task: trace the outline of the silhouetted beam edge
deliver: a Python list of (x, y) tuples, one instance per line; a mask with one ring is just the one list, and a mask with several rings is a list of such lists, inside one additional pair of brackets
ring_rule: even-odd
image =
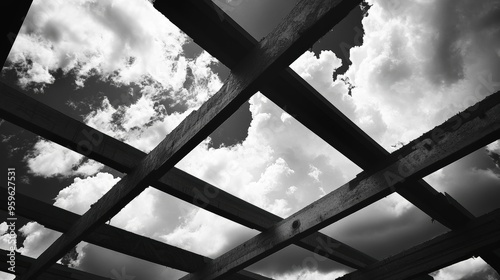
[(472, 220), (462, 227), (437, 237), (377, 263), (370, 265), (364, 269), (353, 272), (336, 279), (343, 280), (394, 280), (407, 279), (415, 275), (422, 273), (429, 273), (471, 257), (479, 252), (483, 252), (500, 245), (500, 209)]
[[(104, 280), (111, 280), (111, 278), (102, 277), (97, 275), (74, 269), (70, 268), (64, 266), (59, 264), (55, 264), (44, 273), (39, 276), (37, 280)], [(8, 270), (10, 266), (8, 262), (10, 258), (7, 254), (10, 252), (0, 249), (0, 270), (10, 274), (20, 275), (26, 272), (31, 264), (35, 261), (35, 259), (25, 256), (16, 253), (15, 260), (15, 274)]]
[[(10, 122), (35, 133), (45, 138), (77, 152), (83, 153), (87, 156), (121, 172), (128, 173), (133, 169), (133, 165), (144, 158), (146, 154), (127, 144), (106, 135), (80, 122), (75, 120), (40, 102), (0, 82), (0, 117)], [(283, 219), (213, 186), (185, 172), (174, 167), (156, 182), (150, 184), (160, 190), (178, 198), (248, 227), (262, 231)], [(295, 243), (301, 247), (354, 268), (361, 268), (377, 260), (342, 243), (321, 233), (316, 233)], [(84, 150), (80, 147), (81, 143), (92, 145), (90, 149)], [(205, 196), (206, 192), (218, 195), (212, 196)], [(96, 145), (91, 143), (97, 140)]]
[(268, 36), (235, 67), (221, 89), (201, 106), (198, 111), (194, 111), (184, 120), (128, 174), (117, 183), (86, 212), (67, 232), (62, 235), (46, 250), (39, 257), (29, 269), (27, 273), (18, 278), (23, 280), (34, 279), (42, 272), (55, 262), (93, 230), (116, 214), (152, 182), (160, 178), (239, 108), (256, 90), (259, 84), (270, 77), (273, 73), (285, 67), (290, 63), (311, 44), (317, 40), (346, 15), (356, 5), (354, 1), (335, 1), (321, 0), (311, 1), (301, 0), (288, 16)]
[(12, 46), (24, 21), (24, 18), (28, 12), (32, 2), (32, 0), (18, 0), (16, 1), (2, 1), (1, 6), (2, 7), (1, 12), (3, 14), (1, 18), (0, 31), (1, 44), (0, 63), (0, 71), (4, 64), (9, 54)]
[[(256, 262), (306, 236), (378, 200), (391, 193), (406, 181), (418, 179), (431, 173), (464, 156), (474, 150), (485, 145), (500, 136), (500, 92), (468, 109), (472, 116), (457, 127), (448, 121), (420, 137), (409, 145), (405, 146), (391, 155), (392, 161), (377, 171), (364, 172), (358, 177), (326, 195), (275, 225), (268, 230), (254, 237), (222, 255), (206, 265), (200, 271), (184, 276), (181, 280), (205, 280), (222, 279), (226, 276)], [(432, 137), (437, 131), (441, 132), (439, 138)]]
[[(83, 239), (85, 241), (102, 247), (134, 257), (179, 270), (191, 273), (211, 259), (179, 248), (108, 225), (102, 224), (98, 228)], [(16, 214), (23, 217), (34, 220), (48, 228), (60, 232), (64, 232), (68, 230), (74, 222), (81, 216), (66, 210), (48, 204), (17, 192), (16, 197)], [(248, 280), (272, 279), (249, 272), (241, 271), (241, 273), (235, 275), (231, 278), (235, 280), (241, 279)], [(7, 211), (7, 196), (0, 196), (0, 209)], [(7, 189), (4, 185), (0, 189)]]
[[(346, 117), (327, 100), (292, 70), (288, 68), (260, 88), (261, 92), (313, 132), (335, 148), (363, 169), (367, 170), (378, 167), (380, 163), (390, 154)], [(238, 61), (258, 42), (210, 0), (186, 0), (184, 1), (156, 1), (154, 5), (197, 43), (224, 64), (230, 68)], [(458, 227), (475, 217), (463, 207), (438, 192), (423, 180), (416, 180), (399, 189), (398, 193), (428, 215), (442, 224), (453, 229)], [(500, 255), (493, 253), (485, 253), (480, 256), (500, 273)]]

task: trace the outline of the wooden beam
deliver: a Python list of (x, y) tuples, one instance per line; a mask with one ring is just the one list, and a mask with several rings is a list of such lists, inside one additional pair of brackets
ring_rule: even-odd
[[(146, 155), (145, 153), (94, 129), (61, 113), (54, 109), (0, 82), (0, 117), (10, 122), (33, 132), (47, 139), (87, 156), (121, 172), (127, 173), (131, 171), (136, 163), (141, 161)], [(261, 231), (265, 230), (283, 219), (277, 216), (236, 197), (174, 167), (157, 181), (150, 183), (154, 187), (178, 198), (248, 227)], [(355, 268), (361, 268), (378, 260), (358, 251), (339, 241), (320, 233), (316, 233), (304, 239), (298, 241), (296, 245), (343, 264)]]
[(273, 32), (261, 41), (259, 45), (234, 68), (222, 88), (196, 111), (192, 113), (184, 120), (128, 174), (124, 177), (108, 192), (100, 199), (65, 233), (59, 238), (46, 250), (20, 279), (24, 280), (33, 279), (55, 262), (93, 230), (120, 211), (123, 207), (139, 194), (152, 182), (160, 178), (241, 106), (255, 91), (259, 84), (266, 80), (276, 71), (281, 69), (290, 63), (311, 44), (317, 40), (348, 13), (356, 5), (355, 1), (334, 1), (322, 0), (310, 1), (302, 0)]
[[(394, 191), (405, 182), (418, 179), (431, 173), (464, 156), (468, 153), (491, 142), (500, 136), (500, 91), (493, 96), (486, 99), (467, 110), (471, 117), (458, 126), (453, 121), (449, 121), (435, 128), (391, 155), (391, 161), (376, 171), (362, 173), (357, 178), (326, 195), (264, 232), (245, 242), (217, 258), (198, 271), (180, 279), (185, 280), (205, 279), (203, 280), (221, 279), (291, 244), (294, 240), (299, 239), (332, 223), (380, 199)], [(433, 137), (439, 132), (440, 138)]]
[(0, 58), (0, 70), (4, 65), (9, 54), (12, 46), (24, 21), (24, 19), (31, 5), (32, 0), (19, 0), (15, 1), (11, 0), (1, 1), (0, 5), (3, 16), (1, 17), (0, 30), (0, 38), (1, 43)]
[[(345, 116), (327, 100), (292, 70), (288, 68), (260, 88), (261, 92), (313, 132), (335, 148), (363, 169), (368, 170), (379, 166), (390, 154)], [(210, 0), (188, 0), (184, 1), (155, 1), (155, 7), (163, 13), (202, 47), (227, 66), (231, 68), (258, 42), (244, 30)], [(471, 213), (448, 197), (438, 192), (422, 179), (408, 183), (405, 187), (399, 189), (398, 193), (431, 217), (446, 226), (453, 229), (459, 227), (474, 218)], [(480, 256), (500, 273), (500, 255), (493, 252)]]
[(460, 228), (447, 233), (433, 239), (375, 264), (371, 265), (364, 269), (353, 272), (337, 279), (342, 280), (392, 280), (409, 279), (418, 274), (432, 272), (452, 264), (466, 259), (483, 252), (489, 251), (493, 247), (500, 246), (500, 209), (479, 218), (477, 218)]
[[(83, 239), (84, 241), (118, 252), (154, 263), (187, 272), (193, 272), (211, 259), (164, 243), (126, 231), (106, 224), (102, 224), (94, 231)], [(17, 192), (16, 197), (16, 214), (23, 217), (36, 221), (48, 228), (60, 232), (68, 231), (73, 223), (81, 217), (79, 215), (48, 204)], [(232, 277), (232, 279), (257, 280), (265, 279), (270, 280), (271, 278), (264, 277), (254, 273), (244, 271)], [(7, 196), (0, 196), (0, 209), (7, 211)], [(7, 189), (4, 185), (1, 188)]]
[[(37, 280), (83, 280), (81, 279), (90, 280), (111, 280), (111, 278), (102, 277), (94, 274), (88, 273), (83, 271), (70, 268), (64, 266), (59, 264), (56, 264), (51, 267), (44, 273), (37, 278)], [(15, 274), (8, 270), (11, 265), (7, 262), (11, 260), (7, 254), (11, 252), (0, 249), (0, 271), (2, 271), (10, 274), (21, 275), (27, 271), (30, 266), (34, 263), (35, 259), (25, 256), (16, 253), (15, 262)]]

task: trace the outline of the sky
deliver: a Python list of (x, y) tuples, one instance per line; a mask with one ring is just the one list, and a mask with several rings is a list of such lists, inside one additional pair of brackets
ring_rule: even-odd
[[(229, 71), (171, 23), (146, 0), (34, 0), (2, 72), (1, 79), (41, 102), (145, 152), (149, 152), (191, 112), (195, 110), (221, 87)], [(369, 8), (357, 9), (294, 62), (290, 66), (329, 101), (387, 150), (392, 152), (462, 110), (500, 89), (500, 1), (434, 0), (370, 0)], [(352, 179), (362, 170), (261, 94), (257, 92), (238, 112), (175, 166), (261, 208), (285, 218)], [(19, 180), (17, 191), (81, 215), (121, 178), (122, 174), (4, 121), (0, 121), (2, 168), (16, 167)], [(215, 258), (258, 233), (149, 187), (110, 221), (114, 226), (210, 257)], [(376, 258), (382, 259), (449, 231), (397, 194), (393, 194), (320, 231)], [(496, 141), (424, 178), (438, 191), (448, 193), (478, 217), (497, 208), (500, 197), (500, 142)], [(82, 242), (76, 247), (77, 257), (70, 262), (72, 267), (109, 277), (122, 270), (138, 279), (177, 279), (186, 273), (121, 255), (103, 248)], [(332, 261), (315, 259), (312, 253), (290, 245), (247, 269), (277, 279), (334, 279), (352, 270)], [(213, 0), (216, 4), (258, 40), (266, 36), (290, 10), (297, 1), (285, 0)], [(18, 252), (33, 257), (40, 255), (60, 234), (31, 221), (24, 221), (19, 227)], [(481, 258), (472, 258), (432, 273), (435, 279), (494, 280), (500, 278)], [(0, 248), (7, 248), (7, 237), (1, 235)], [(6, 223), (1, 223), (0, 232), (6, 232)], [(0, 273), (0, 280), (14, 278)]]

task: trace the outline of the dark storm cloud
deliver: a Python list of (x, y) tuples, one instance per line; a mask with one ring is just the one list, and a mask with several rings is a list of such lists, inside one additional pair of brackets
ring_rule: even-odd
[[(498, 36), (493, 35), (499, 33), (500, 13), (499, 1), (473, 1), (463, 0), (459, 1), (451, 0), (444, 0), (442, 1), (437, 1), (430, 14), (430, 20), (435, 28), (433, 31), (434, 40), (429, 42), (431, 61), (427, 66), (428, 75), (431, 80), (438, 84), (452, 84), (458, 81), (464, 77), (464, 54), (470, 46), (468, 40), (476, 40), (482, 38), (476, 34), (489, 33), (491, 42), (484, 42), (485, 44), (498, 42)], [(492, 51), (484, 47), (483, 51)]]
[(473, 153), (446, 167), (442, 170), (442, 174), (440, 178), (434, 185), (440, 191), (448, 193), (475, 215), (478, 216), (497, 209), (499, 206), (498, 202), (500, 198), (500, 171), (489, 157), (486, 149), (481, 149)]

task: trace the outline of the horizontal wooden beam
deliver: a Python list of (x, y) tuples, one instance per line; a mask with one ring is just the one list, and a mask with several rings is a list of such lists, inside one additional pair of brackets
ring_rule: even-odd
[[(111, 278), (102, 277), (94, 274), (88, 273), (83, 271), (70, 268), (64, 266), (59, 264), (55, 264), (37, 278), (37, 280), (105, 280), (111, 280)], [(12, 267), (8, 262), (10, 261), (10, 257), (8, 254), (12, 252), (0, 249), (0, 271), (2, 271), (10, 274), (21, 275), (26, 272), (35, 260), (35, 259), (25, 256), (18, 254), (15, 255), (15, 269), (14, 273), (8, 269)]]
[[(352, 122), (311, 86), (292, 70), (288, 68), (259, 88), (262, 93), (317, 135), (362, 168), (368, 170), (378, 166), (386, 159), (389, 153)], [(187, 0), (183, 1), (155, 1), (155, 7), (164, 14), (196, 42), (225, 65), (231, 68), (258, 42), (244, 30), (210, 0)], [(408, 183), (405, 187), (399, 189), (398, 193), (431, 217), (446, 226), (453, 229), (459, 227), (474, 218), (472, 214), (457, 203), (450, 197), (438, 192), (422, 179)], [(500, 255), (493, 253), (486, 253), (480, 256), (500, 273)]]
[(290, 63), (312, 43), (318, 39), (340, 20), (356, 5), (351, 1), (331, 1), (323, 0), (309, 1), (301, 0), (282, 23), (269, 35), (234, 68), (222, 88), (196, 111), (187, 116), (179, 125), (128, 174), (124, 177), (101, 198), (65, 233), (60, 237), (46, 250), (20, 279), (24, 280), (33, 279), (55, 262), (93, 230), (116, 214), (152, 182), (160, 178), (239, 108), (256, 90), (259, 84), (270, 78), (274, 72), (285, 67)]
[(432, 272), (452, 264), (466, 259), (483, 252), (489, 251), (492, 247), (496, 247), (500, 246), (500, 210), (498, 210), (475, 219), (464, 226), (435, 238), (377, 263), (369, 266), (364, 269), (353, 272), (337, 279), (342, 280), (392, 280), (409, 279), (418, 274)]
[[(7, 85), (0, 83), (0, 117), (10, 122), (35, 133), (47, 139), (87, 156), (121, 172), (127, 173), (131, 171), (134, 165), (145, 157), (146, 153), (117, 140), (65, 115), (50, 107), (18, 91)], [(185, 172), (174, 167), (157, 181), (150, 183), (154, 187), (178, 198), (248, 227), (262, 231), (283, 219), (213, 186)], [(306, 238), (298, 241), (296, 245), (343, 264), (355, 268), (361, 268), (378, 260), (358, 251), (339, 241), (320, 233), (316, 233)]]
[[(380, 199), (394, 191), (405, 182), (418, 179), (431, 173), (464, 156), (468, 153), (491, 142), (500, 136), (500, 91), (493, 96), (484, 100), (469, 109), (470, 118), (458, 126), (452, 121), (447, 122), (435, 128), (391, 155), (391, 161), (376, 171), (362, 173), (355, 179), (333, 191), (277, 224), (268, 230), (252, 238), (217, 258), (196, 272), (181, 278), (183, 280), (204, 280), (221, 279), (293, 243), (295, 239), (300, 239)], [(441, 137), (434, 137), (438, 131)]]
[[(154, 263), (187, 272), (193, 272), (211, 259), (167, 244), (108, 225), (102, 224), (94, 231), (84, 238), (84, 241), (118, 252)], [(73, 223), (81, 217), (79, 215), (48, 204), (20, 193), (16, 193), (16, 214), (23, 217), (36, 221), (48, 228), (60, 232), (68, 231)], [(242, 271), (234, 276), (230, 279), (259, 280), (270, 280), (271, 278), (264, 277), (250, 272)], [(7, 211), (7, 196), (0, 196), (0, 209)], [(7, 189), (3, 185), (0, 189)]]

